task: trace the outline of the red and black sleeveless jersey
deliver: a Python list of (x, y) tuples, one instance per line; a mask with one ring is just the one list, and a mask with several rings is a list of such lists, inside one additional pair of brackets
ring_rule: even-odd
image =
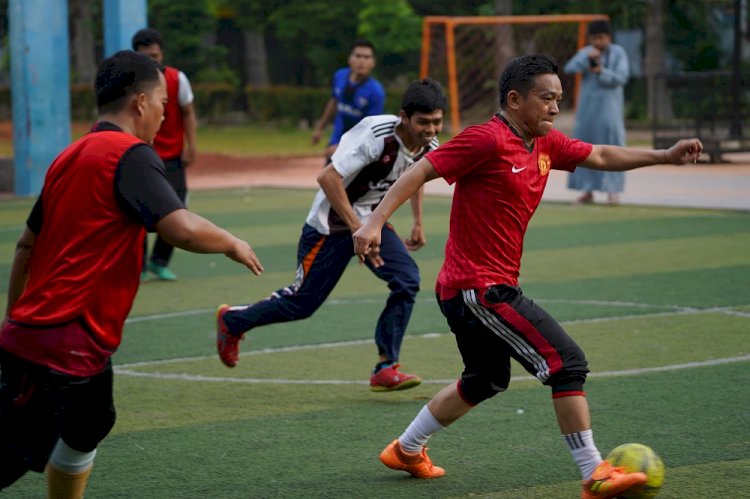
[(124, 211), (115, 193), (114, 180), (118, 166), (124, 154), (142, 141), (132, 135), (119, 131), (99, 131), (85, 136), (67, 148), (50, 166), (41, 195), (43, 225), (37, 235), (29, 264), (28, 284), (9, 314), (10, 320), (18, 324), (45, 327), (64, 324), (81, 318), (99, 345), (113, 352), (120, 343), (123, 324), (130, 310), (138, 287), (143, 255), (144, 226)]
[(154, 147), (162, 160), (171, 160), (180, 157), (183, 149), (184, 135), (184, 127), (182, 110), (179, 103), (179, 71), (172, 67), (166, 66), (164, 70), (164, 75), (166, 80), (167, 88), (168, 101), (165, 107), (164, 119), (160, 128), (154, 140)]

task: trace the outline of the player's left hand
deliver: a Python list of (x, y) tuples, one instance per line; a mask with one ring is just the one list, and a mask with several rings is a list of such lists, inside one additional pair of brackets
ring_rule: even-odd
[(700, 156), (703, 150), (703, 145), (700, 140), (696, 138), (690, 139), (682, 139), (675, 144), (666, 151), (666, 155), (669, 163), (677, 165), (680, 165), (688, 163), (696, 163)]
[(366, 257), (367, 259), (374, 268), (378, 268), (384, 265), (384, 261), (380, 253), (380, 247), (375, 247), (370, 250)]
[(181, 160), (183, 168), (185, 168), (193, 164), (195, 160), (195, 155), (196, 155), (194, 147), (185, 147), (182, 152), (181, 156)]
[(409, 238), (403, 240), (406, 247), (409, 251), (415, 251), (426, 245), (427, 241), (421, 224), (415, 224), (413, 227)]

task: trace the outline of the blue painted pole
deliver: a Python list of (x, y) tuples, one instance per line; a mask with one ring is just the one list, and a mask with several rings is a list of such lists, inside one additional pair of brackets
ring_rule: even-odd
[(70, 111), (70, 97), (68, 43), (68, 15), (67, 2), (55, 0), (10, 0), (8, 4), (13, 133), (14, 149), (14, 188), (16, 194), (29, 196), (38, 194), (41, 190), (49, 163), (71, 142)]
[(104, 56), (108, 57), (118, 51), (131, 49), (132, 36), (140, 29), (147, 27), (147, 0), (104, 0), (103, 6), (104, 16)]

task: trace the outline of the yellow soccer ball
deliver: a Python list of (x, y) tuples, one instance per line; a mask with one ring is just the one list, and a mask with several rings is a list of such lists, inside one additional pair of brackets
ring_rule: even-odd
[(628, 443), (619, 446), (612, 450), (606, 459), (611, 464), (616, 467), (621, 467), (630, 472), (644, 472), (648, 478), (647, 482), (640, 489), (628, 492), (619, 496), (628, 499), (647, 499), (655, 497), (660, 489), (664, 481), (665, 469), (662, 459), (649, 447), (645, 445), (637, 443)]

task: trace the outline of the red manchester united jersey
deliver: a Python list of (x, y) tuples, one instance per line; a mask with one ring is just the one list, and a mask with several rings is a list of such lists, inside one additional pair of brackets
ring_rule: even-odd
[(522, 140), (502, 118), (496, 116), (485, 124), (470, 127), (435, 151), (428, 153), (426, 157), (442, 177), (450, 184), (455, 184), (450, 220), (450, 230), (445, 252), (445, 261), (438, 277), (439, 285), (457, 289), (483, 288), (499, 284), (517, 285), (524, 237), (530, 219), (540, 203), (551, 169), (571, 171), (591, 154), (592, 144), (570, 139), (554, 128), (546, 137), (537, 137), (531, 150), (527, 149)]

